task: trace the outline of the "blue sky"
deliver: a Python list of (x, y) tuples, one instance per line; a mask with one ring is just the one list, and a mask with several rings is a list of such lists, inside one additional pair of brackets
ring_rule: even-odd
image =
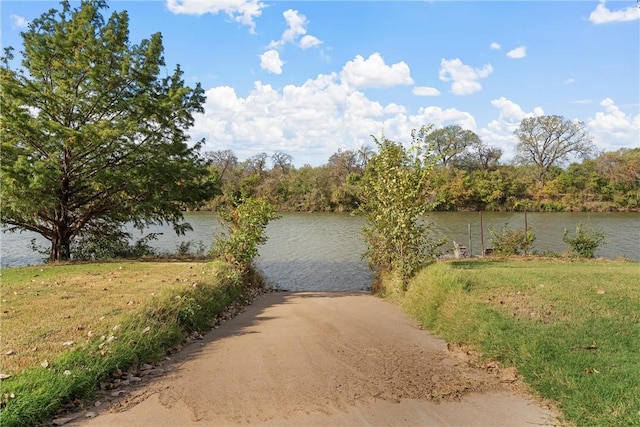
[[(295, 166), (322, 164), (339, 149), (355, 149), (363, 145), (373, 146), (372, 134), (409, 143), (411, 129), (431, 123), (438, 127), (456, 124), (476, 132), (486, 144), (503, 149), (503, 161), (510, 161), (516, 142), (512, 134), (524, 117), (555, 114), (585, 122), (599, 150), (640, 147), (640, 11), (635, 1), (472, 1), (353, 1), (170, 0), (166, 1), (111, 1), (110, 10), (128, 10), (130, 17), (130, 39), (133, 44), (159, 30), (163, 35), (168, 73), (179, 62), (189, 83), (201, 82), (208, 95), (204, 115), (197, 115), (192, 137), (206, 139), (205, 151), (231, 149), (242, 159), (260, 152), (282, 151), (292, 155)], [(21, 47), (20, 33), (30, 21), (50, 8), (59, 8), (56, 1), (1, 1), (2, 46)]]

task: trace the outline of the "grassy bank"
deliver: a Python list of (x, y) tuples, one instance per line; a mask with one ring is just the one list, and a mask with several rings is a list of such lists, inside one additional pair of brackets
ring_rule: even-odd
[(410, 284), (406, 294), (395, 293), (395, 297), (409, 314), (447, 341), (465, 343), (481, 351), (486, 358), (499, 361), (503, 366), (515, 366), (522, 377), (539, 395), (555, 400), (570, 425), (640, 425), (640, 287), (638, 280), (640, 269), (637, 263), (613, 262), (579, 262), (544, 260), (501, 261), (471, 260), (433, 264), (422, 271)]
[(48, 422), (66, 402), (92, 397), (99, 383), (115, 372), (159, 359), (170, 349), (178, 345), (192, 332), (209, 330), (214, 318), (230, 304), (243, 297), (247, 289), (242, 282), (242, 278), (229, 266), (223, 263), (115, 262), (113, 263), (27, 267), (2, 270), (2, 311), (1, 315), (2, 349), (0, 372), (11, 377), (2, 381), (3, 398), (0, 422), (2, 426), (31, 425)]

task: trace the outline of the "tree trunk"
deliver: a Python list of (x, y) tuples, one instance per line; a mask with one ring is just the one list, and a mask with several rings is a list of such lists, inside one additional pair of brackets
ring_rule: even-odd
[(69, 260), (71, 255), (70, 250), (70, 246), (71, 242), (69, 236), (70, 235), (69, 230), (66, 226), (56, 225), (54, 231), (54, 235), (51, 241), (51, 247), (49, 260), (52, 262)]
[(64, 155), (61, 162), (60, 166), (63, 173), (61, 179), (59, 194), (59, 203), (56, 208), (55, 217), (56, 220), (53, 226), (54, 235), (51, 241), (52, 245), (50, 256), (50, 261), (60, 261), (69, 260), (71, 256), (70, 250), (71, 234), (69, 212), (68, 208), (69, 204), (71, 190), (70, 179), (70, 173), (72, 161), (72, 153), (70, 149), (65, 146), (63, 151)]

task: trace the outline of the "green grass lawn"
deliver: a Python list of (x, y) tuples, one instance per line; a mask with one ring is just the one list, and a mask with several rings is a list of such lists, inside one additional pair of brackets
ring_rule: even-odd
[(217, 315), (234, 302), (246, 299), (247, 283), (230, 265), (220, 262), (124, 262), (58, 265), (2, 269), (2, 308), (0, 328), (2, 343), (0, 372), (11, 377), (2, 381), (0, 426), (40, 425), (49, 421), (66, 403), (91, 397), (99, 384), (114, 372), (159, 359), (170, 349), (182, 343), (190, 332), (208, 330)]
[(547, 260), (533, 259), (504, 261), (486, 260), (459, 261), (430, 265), (415, 278), (401, 301), (406, 311), (421, 321), (424, 325), (450, 342), (462, 342), (478, 348), (486, 358), (498, 360), (504, 365), (515, 366), (527, 384), (540, 395), (555, 401), (569, 423), (579, 425), (640, 425), (640, 264), (624, 262)]

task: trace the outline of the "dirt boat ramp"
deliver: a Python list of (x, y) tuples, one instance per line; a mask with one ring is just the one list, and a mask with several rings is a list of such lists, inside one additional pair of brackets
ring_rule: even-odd
[(556, 421), (553, 411), (523, 393), (513, 370), (502, 370), (495, 364), (473, 365), (467, 353), (438, 339), (421, 329), (396, 306), (366, 293), (300, 293), (274, 292), (260, 297), (242, 313), (186, 347), (165, 364), (166, 373), (140, 382), (138, 386), (112, 393), (119, 396), (77, 415), (68, 425), (87, 426), (203, 426), (226, 425), (311, 426), (513, 426), (554, 425)]

